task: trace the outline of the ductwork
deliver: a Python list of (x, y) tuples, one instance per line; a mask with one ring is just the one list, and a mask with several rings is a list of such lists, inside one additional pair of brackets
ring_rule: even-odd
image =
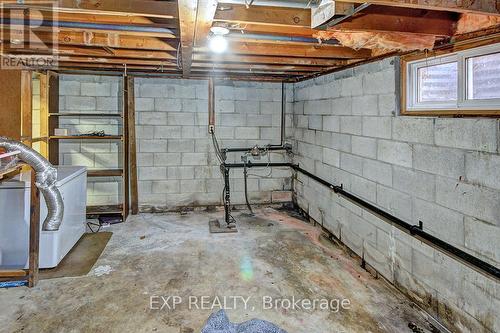
[(46, 202), (48, 213), (43, 223), (42, 230), (47, 231), (58, 231), (62, 221), (64, 212), (64, 204), (61, 194), (56, 186), (57, 178), (57, 171), (42, 155), (25, 145), (17, 141), (11, 140), (5, 137), (0, 137), (0, 147), (6, 149), (8, 152), (13, 151), (20, 151), (20, 153), (17, 157), (32, 167), (36, 174), (35, 184), (42, 194)]

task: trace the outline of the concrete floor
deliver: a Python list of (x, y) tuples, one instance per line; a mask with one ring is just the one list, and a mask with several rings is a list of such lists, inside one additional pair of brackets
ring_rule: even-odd
[[(222, 216), (221, 212), (195, 212), (184, 214), (143, 214), (131, 217), (127, 223), (112, 226), (113, 236), (101, 257), (87, 276), (40, 281), (35, 289), (19, 288), (0, 290), (0, 332), (153, 332), (178, 333), (199, 332), (210, 313), (219, 309), (218, 304), (211, 308), (216, 296), (226, 297), (227, 314), (234, 323), (256, 318), (271, 321), (291, 333), (390, 332), (411, 332), (407, 323), (414, 322), (423, 327), (428, 327), (424, 314), (418, 310), (400, 293), (381, 279), (374, 279), (340, 248), (321, 238), (318, 229), (290, 216), (287, 212), (264, 208), (257, 211), (257, 218), (251, 218), (239, 213), (234, 213), (239, 225), (238, 234), (208, 234), (209, 217)], [(278, 298), (350, 300), (350, 307), (344, 301), (344, 308), (335, 313), (335, 304), (327, 311), (316, 303), (317, 310), (291, 309), (285, 300), (280, 308), (264, 309), (262, 301), (263, 296)], [(173, 309), (150, 309), (151, 298), (155, 308), (164, 304), (157, 296), (179, 296), (183, 301)], [(240, 298), (234, 305), (232, 296), (250, 297), (246, 310)], [(189, 295), (192, 303), (196, 301), (200, 308), (189, 308)], [(207, 296), (205, 309), (201, 308), (202, 296)]]

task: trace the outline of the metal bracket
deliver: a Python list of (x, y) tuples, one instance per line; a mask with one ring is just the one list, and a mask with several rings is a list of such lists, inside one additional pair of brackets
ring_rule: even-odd
[(423, 222), (421, 221), (420, 220), (418, 225), (415, 225), (411, 226), (410, 230), (410, 234), (413, 235), (417, 232), (417, 230), (423, 231)]

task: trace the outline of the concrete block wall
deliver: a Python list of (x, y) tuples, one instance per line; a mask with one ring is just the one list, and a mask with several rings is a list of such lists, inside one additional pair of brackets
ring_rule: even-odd
[[(142, 210), (173, 210), (186, 206), (198, 206), (221, 205), (223, 182), (208, 129), (208, 84), (206, 80), (185, 80), (154, 78), (135, 78), (136, 125), (138, 154), (139, 202)], [(281, 98), (281, 84), (222, 81), (215, 81), (216, 134), (222, 147), (249, 147), (256, 145), (278, 144), (280, 140)], [(251, 169), (248, 185), (249, 191), (249, 199), (251, 203), (265, 203), (291, 200), (291, 171), (287, 168), (275, 168), (271, 169)], [(242, 170), (231, 170), (231, 199), (234, 204), (244, 204), (244, 191)], [(271, 161), (284, 161), (287, 157), (282, 154), (273, 153), (269, 155)], [(228, 161), (240, 162), (241, 153), (231, 153), (228, 157)], [(289, 108), (292, 107), (292, 86), (288, 86)], [(287, 125), (291, 129), (291, 114)], [(267, 156), (260, 161), (267, 162)]]
[[(293, 135), (296, 154), (294, 161), (312, 173), (335, 184), (342, 184), (347, 190), (380, 207), (396, 216), (414, 224), (423, 221), (424, 230), (496, 266), (500, 266), (500, 138), (499, 119), (476, 118), (460, 119), (400, 116), (398, 112), (398, 85), (399, 69), (398, 58), (389, 58), (294, 84), (293, 123)], [(469, 332), (500, 332), (500, 291), (499, 284), (402, 232), (319, 184), (299, 174), (294, 186), (297, 203), (383, 276), (405, 292), (454, 331)]]
[[(60, 75), (59, 88), (59, 113), (108, 113), (112, 114), (121, 113), (123, 108), (122, 93), (122, 78), (114, 76), (74, 75)], [(89, 169), (111, 169), (122, 168), (122, 147), (120, 141), (74, 140), (60, 140), (59, 151), (59, 163), (65, 165), (78, 165), (85, 166)], [(122, 122), (121, 118), (89, 117), (80, 117), (59, 117), (59, 127), (68, 129), (70, 135), (86, 133), (103, 130), (106, 134), (117, 135), (122, 134)], [(88, 179), (88, 195), (87, 200), (89, 205), (110, 205), (120, 203), (122, 199), (122, 190), (121, 177), (96, 177)]]

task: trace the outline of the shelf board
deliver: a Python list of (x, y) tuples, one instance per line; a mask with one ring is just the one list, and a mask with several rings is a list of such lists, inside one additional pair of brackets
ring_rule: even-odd
[(92, 113), (49, 113), (49, 117), (75, 117), (79, 116), (86, 117), (122, 117), (122, 114), (118, 113), (94, 113), (90, 112)]
[(69, 135), (67, 136), (50, 136), (49, 139), (56, 140), (70, 140), (68, 139), (77, 140), (122, 140), (124, 136), (118, 135), (97, 136), (88, 135), (84, 135), (80, 136), (76, 135)]
[(21, 165), (17, 165), (15, 166), (4, 170), (0, 170), (0, 179), (3, 179), (5, 175), (7, 175), (16, 171), (17, 171), (23, 167)]
[(111, 205), (91, 206), (87, 206), (87, 215), (100, 215), (119, 214), (123, 214), (123, 207), (122, 203), (117, 205)]
[(122, 176), (123, 174), (123, 169), (97, 169), (93, 170), (88, 170), (87, 172), (87, 176), (90, 177), (105, 177), (118, 176)]
[(15, 150), (17, 151), (8, 152), (0, 154), (0, 159), (10, 157), (17, 155), (21, 153), (19, 150)]
[(15, 269), (13, 270), (0, 270), (0, 278), (20, 277), (24, 277), (27, 276), (27, 272), (25, 270), (19, 269)]

